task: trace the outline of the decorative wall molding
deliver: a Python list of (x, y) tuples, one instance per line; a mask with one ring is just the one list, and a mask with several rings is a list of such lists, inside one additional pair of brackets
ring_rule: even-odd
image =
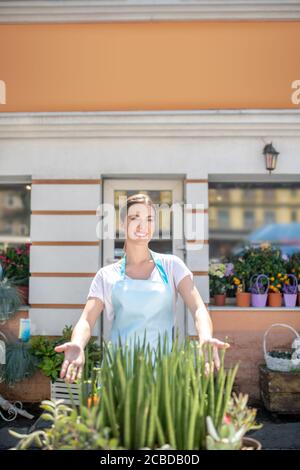
[(156, 21), (215, 20), (300, 20), (300, 4), (299, 0), (177, 0), (64, 0), (8, 0), (0, 2), (0, 23), (64, 23), (68, 22), (77, 23), (89, 22)]
[[(286, 136), (291, 137), (300, 137), (300, 109), (270, 110), (257, 110), (215, 110), (169, 111), (90, 112), (8, 113), (0, 113), (0, 139), (35, 138), (45, 138), (49, 139), (88, 138), (161, 137), (181, 138), (186, 137), (228, 137), (261, 136), (266, 138)], [(92, 181), (98, 184), (98, 180)]]

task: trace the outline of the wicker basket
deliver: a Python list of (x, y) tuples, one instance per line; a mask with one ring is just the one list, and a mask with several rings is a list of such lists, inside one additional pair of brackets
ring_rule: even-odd
[[(296, 369), (300, 369), (300, 337), (296, 330), (292, 326), (285, 324), (277, 323), (271, 325), (264, 334), (263, 345), (265, 361), (267, 366), (270, 370), (277, 371), (288, 372)], [(274, 327), (279, 327), (277, 326), (287, 328), (294, 332), (296, 338), (291, 347), (296, 350), (292, 355), (292, 359), (282, 358), (278, 358), (271, 356), (269, 352), (267, 352), (266, 347), (266, 342), (267, 336), (270, 330)]]

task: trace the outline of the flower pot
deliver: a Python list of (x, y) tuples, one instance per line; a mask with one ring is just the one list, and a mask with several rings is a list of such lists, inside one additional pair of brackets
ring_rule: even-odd
[(261, 443), (257, 440), (253, 438), (249, 437), (243, 437), (242, 442), (242, 449), (240, 450), (261, 450), (262, 448), (262, 447)]
[(28, 305), (29, 291), (29, 287), (27, 286), (16, 286), (16, 288), (19, 293), (21, 297), (21, 301), (23, 305)]
[(282, 305), (282, 294), (279, 292), (273, 292), (268, 294), (268, 305), (271, 307), (281, 307)]
[[(267, 276), (263, 274), (256, 274), (251, 277), (250, 282), (251, 288), (250, 286), (251, 296), (251, 304), (253, 307), (260, 308), (264, 308), (266, 305), (268, 296), (269, 284), (269, 280)], [(263, 283), (262, 279), (265, 279), (267, 281), (267, 285)]]
[(263, 294), (253, 294), (252, 292), (251, 297), (251, 304), (253, 307), (260, 308), (266, 307), (267, 299), (268, 295), (267, 293)]
[(286, 307), (288, 307), (292, 308), (296, 306), (297, 298), (297, 294), (287, 294), (285, 293), (283, 294), (284, 298), (284, 303)]
[(240, 307), (250, 307), (251, 299), (251, 293), (245, 292), (237, 292), (236, 295), (236, 305)]
[(226, 294), (215, 294), (214, 297), (214, 301), (216, 306), (224, 306), (225, 304)]

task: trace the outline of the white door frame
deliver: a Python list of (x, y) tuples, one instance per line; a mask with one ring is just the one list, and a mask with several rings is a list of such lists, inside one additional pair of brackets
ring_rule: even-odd
[[(176, 179), (151, 179), (148, 177), (144, 178), (141, 176), (137, 179), (127, 179), (103, 178), (103, 197), (102, 201), (105, 205), (107, 203), (114, 204), (114, 191), (117, 190), (147, 190), (168, 190), (172, 191), (172, 203), (180, 204), (183, 208), (184, 186), (183, 179), (179, 177)], [(186, 334), (186, 307), (180, 295), (178, 295), (174, 329), (175, 335), (178, 331), (179, 342), (184, 341)], [(102, 265), (104, 266), (114, 262), (114, 239), (103, 239), (102, 244)], [(182, 223), (182, 230), (181, 237), (173, 239), (173, 253), (183, 259), (185, 254), (184, 245), (184, 232)], [(105, 316), (103, 314), (100, 329), (100, 338), (103, 336), (106, 340), (110, 327)], [(173, 235), (174, 233), (174, 226), (173, 227)], [(173, 223), (174, 224), (174, 216)]]

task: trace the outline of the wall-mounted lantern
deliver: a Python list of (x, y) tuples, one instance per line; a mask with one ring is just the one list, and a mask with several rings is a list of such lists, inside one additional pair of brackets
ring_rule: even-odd
[(277, 162), (277, 158), (279, 154), (280, 153), (276, 151), (271, 142), (271, 143), (265, 145), (264, 150), (263, 148), (263, 153), (265, 157), (265, 160), (266, 168), (269, 172), (270, 175), (272, 170), (273, 171), (276, 167)]

